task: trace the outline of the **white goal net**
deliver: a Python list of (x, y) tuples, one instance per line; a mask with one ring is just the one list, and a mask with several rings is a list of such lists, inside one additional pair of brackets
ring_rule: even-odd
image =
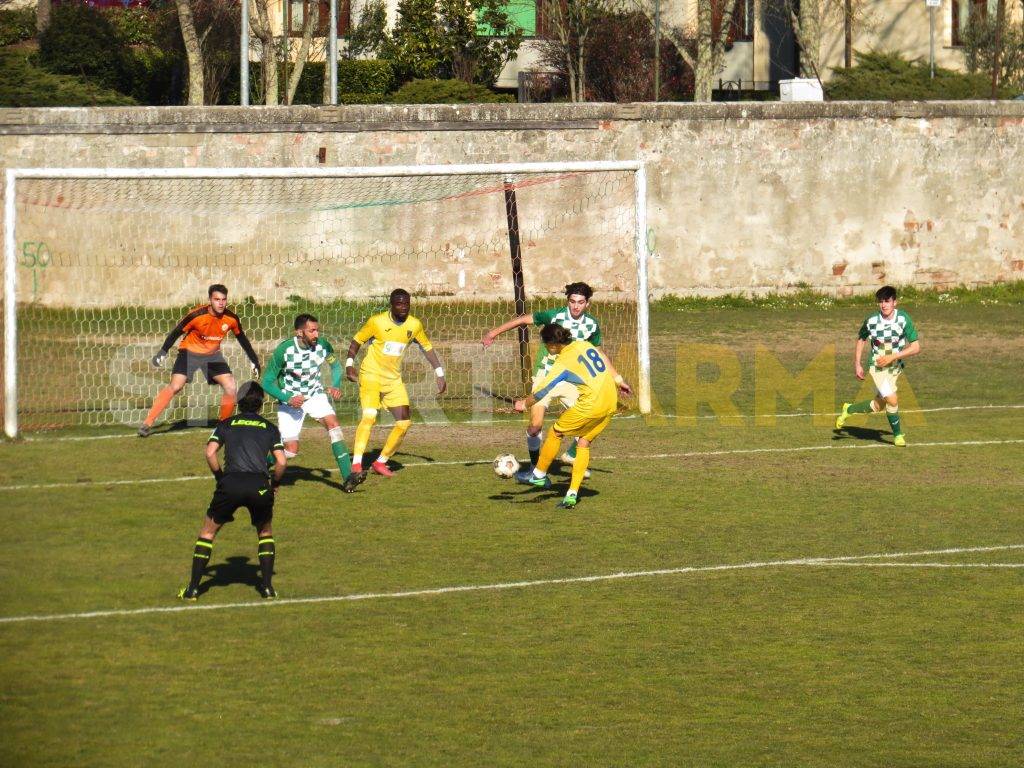
[[(521, 313), (563, 305), (563, 285), (580, 280), (595, 288), (591, 311), (601, 324), (603, 346), (624, 374), (640, 385), (640, 397), (631, 405), (649, 411), (643, 168), (633, 162), (326, 169), (8, 169), (5, 200), (4, 431), (139, 424), (171, 369), (152, 369), (149, 361), (174, 325), (193, 307), (206, 303), (207, 286), (219, 282), (229, 287), (229, 304), (264, 361), (278, 342), (290, 335), (295, 314), (312, 312), (340, 355), (368, 315), (386, 309), (389, 291), (400, 286), (413, 295), (412, 313), (421, 318), (448, 372), (449, 392), (437, 398), (432, 371), (415, 348), (405, 355), (403, 372), (417, 419), (480, 420), (509, 407), (502, 398), (521, 395), (538, 338), (534, 330), (525, 346), (512, 330), (485, 351), (479, 342), (485, 331)], [(215, 415), (220, 393), (197, 375), (163, 415), (163, 420), (200, 423)], [(222, 348), (239, 382), (248, 378), (249, 367), (238, 344), (229, 337)], [(354, 385), (346, 384), (336, 410), (344, 422), (356, 420), (358, 398)]]

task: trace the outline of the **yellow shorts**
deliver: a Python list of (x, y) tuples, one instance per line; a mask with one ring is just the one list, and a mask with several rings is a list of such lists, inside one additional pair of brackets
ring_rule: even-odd
[(591, 442), (608, 426), (613, 414), (609, 413), (601, 416), (594, 416), (584, 413), (574, 407), (567, 410), (560, 415), (552, 427), (559, 435), (583, 438)]
[(392, 381), (382, 382), (376, 379), (369, 379), (359, 378), (359, 394), (361, 408), (378, 410), (382, 407), (390, 409), (410, 405), (408, 394), (405, 385), (400, 378)]

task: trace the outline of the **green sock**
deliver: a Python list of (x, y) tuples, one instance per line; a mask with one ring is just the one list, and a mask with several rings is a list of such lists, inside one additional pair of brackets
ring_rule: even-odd
[(894, 436), (897, 436), (902, 434), (899, 411), (893, 412), (886, 411), (886, 415), (892, 429)]
[(872, 413), (873, 411), (872, 407), (871, 407), (873, 400), (868, 400), (850, 404), (847, 413)]
[(575, 459), (577, 452), (577, 441), (573, 439), (570, 443), (567, 453), (569, 457)]
[(341, 473), (342, 479), (345, 480), (351, 475), (352, 467), (352, 462), (345, 443), (340, 441), (331, 444), (331, 450)]

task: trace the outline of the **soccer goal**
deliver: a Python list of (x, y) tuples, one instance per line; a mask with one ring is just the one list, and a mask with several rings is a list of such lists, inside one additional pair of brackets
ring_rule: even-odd
[[(385, 310), (391, 288), (405, 287), (447, 369), (449, 391), (438, 399), (431, 369), (414, 348), (405, 357), (403, 375), (419, 419), (482, 420), (507, 407), (507, 398), (522, 395), (538, 339), (510, 332), (486, 350), (479, 343), (485, 331), (516, 315), (561, 305), (564, 284), (584, 280), (596, 291), (589, 311), (600, 321), (604, 348), (638, 390), (633, 407), (650, 412), (645, 172), (640, 162), (585, 162), (336, 168), (261, 168), (7, 169), (5, 190), (4, 359), (4, 425), (6, 433), (73, 426), (137, 425), (171, 369), (154, 370), (148, 362), (169, 331), (190, 308), (206, 303), (206, 289), (213, 282), (228, 285), (230, 305), (262, 358), (291, 333), (293, 316), (306, 311), (320, 318), (321, 332), (342, 352), (367, 315)], [(200, 422), (213, 415), (220, 395), (198, 375), (176, 400), (164, 418)], [(239, 382), (248, 378), (249, 368), (238, 345), (229, 337), (222, 348)], [(338, 411), (344, 422), (356, 420), (356, 387), (346, 385)]]

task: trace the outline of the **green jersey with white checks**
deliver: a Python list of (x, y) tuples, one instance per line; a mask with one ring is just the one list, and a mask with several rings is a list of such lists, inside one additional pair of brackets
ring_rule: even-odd
[(907, 346), (918, 339), (917, 331), (909, 315), (901, 309), (896, 309), (891, 317), (887, 319), (878, 312), (865, 320), (859, 332), (859, 339), (870, 342), (871, 348), (869, 367), (879, 370), (901, 370), (904, 364), (902, 360), (897, 360), (885, 367), (876, 366), (875, 361), (878, 357), (900, 352)]
[[(567, 306), (560, 309), (539, 311), (532, 314), (533, 323), (539, 326), (553, 324), (568, 329), (574, 340), (586, 340), (595, 346), (601, 346), (601, 334), (599, 324), (596, 318), (584, 312), (577, 320), (573, 318)], [(542, 343), (534, 367), (534, 375), (541, 371), (546, 373), (552, 366), (557, 356), (550, 353)]]
[(276, 348), (263, 376), (263, 388), (282, 403), (286, 403), (294, 394), (309, 397), (323, 393), (324, 389), (321, 374), (321, 367), (326, 362), (331, 366), (332, 386), (341, 387), (341, 366), (331, 344), (325, 338), (320, 338), (313, 347), (305, 348), (299, 344), (296, 336), (280, 343)]

